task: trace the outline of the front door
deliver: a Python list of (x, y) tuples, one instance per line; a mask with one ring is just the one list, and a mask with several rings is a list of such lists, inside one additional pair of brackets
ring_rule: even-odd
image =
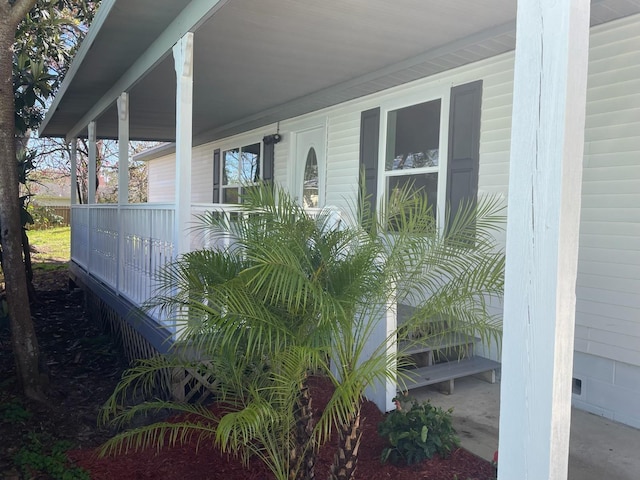
[(305, 208), (319, 208), (324, 206), (324, 197), (326, 169), (326, 131), (324, 125), (296, 132), (295, 164), (292, 191), (296, 197)]

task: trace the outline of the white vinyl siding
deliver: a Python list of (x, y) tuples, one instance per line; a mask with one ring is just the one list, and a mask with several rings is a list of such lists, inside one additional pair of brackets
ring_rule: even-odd
[(148, 162), (148, 203), (172, 203), (175, 199), (175, 153), (169, 155), (154, 159)]
[(207, 146), (202, 145), (193, 149), (192, 158), (192, 177), (191, 175), (192, 202), (199, 203), (208, 203), (212, 202), (213, 166), (213, 150)]
[(336, 206), (342, 209), (354, 208), (354, 202), (357, 197), (359, 177), (359, 153), (360, 131), (360, 111), (351, 111), (331, 116), (328, 123), (328, 139), (327, 154), (328, 162), (326, 186), (326, 204)]
[(576, 350), (633, 365), (640, 366), (640, 18), (636, 16), (597, 28), (591, 37), (585, 136), (585, 167), (583, 177), (583, 195), (577, 291)]
[[(148, 203), (171, 203), (175, 201), (175, 153), (174, 153), (148, 161)], [(192, 156), (192, 173), (191, 178), (192, 186), (192, 202), (210, 203), (212, 199), (212, 182), (213, 168), (212, 151), (210, 147), (203, 145), (193, 149)]]
[(290, 135), (283, 135), (282, 140), (274, 146), (274, 183), (281, 185), (288, 185), (288, 180), (292, 166), (288, 166), (289, 156), (289, 150), (291, 147), (291, 140)]

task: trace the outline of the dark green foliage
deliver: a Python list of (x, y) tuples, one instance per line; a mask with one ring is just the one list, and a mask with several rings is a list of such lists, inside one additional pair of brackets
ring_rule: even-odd
[(40, 205), (31, 202), (26, 209), (27, 214), (30, 214), (32, 227), (29, 229), (46, 229), (65, 225), (64, 224), (64, 218), (61, 216), (56, 214), (52, 208)]
[(383, 450), (381, 457), (381, 462), (385, 464), (388, 460), (395, 464), (404, 463), (411, 465), (432, 457), (436, 453), (446, 456), (460, 444), (452, 424), (451, 409), (446, 411), (441, 408), (432, 406), (429, 402), (421, 403), (413, 400), (410, 409), (399, 409), (389, 413), (383, 422), (378, 425), (378, 433), (389, 440), (390, 445)]
[(7, 403), (0, 404), (0, 423), (4, 422), (9, 423), (20, 423), (27, 420), (31, 417), (31, 413), (27, 411), (19, 401), (15, 400)]
[(43, 118), (48, 101), (58, 88), (83, 37), (98, 8), (100, 1), (74, 0), (39, 0), (34, 7), (18, 26), (14, 48), (13, 71), (13, 84), (15, 107), (15, 121), (17, 136), (23, 136), (30, 130), (36, 130)]
[(23, 474), (23, 478), (40, 478), (44, 475), (55, 480), (90, 480), (89, 474), (84, 470), (71, 464), (65, 453), (71, 446), (70, 442), (60, 441), (54, 443), (50, 450), (45, 449), (45, 444), (49, 443), (48, 440), (30, 432), (28, 436), (30, 441), (27, 445), (20, 449), (14, 457), (14, 463)]

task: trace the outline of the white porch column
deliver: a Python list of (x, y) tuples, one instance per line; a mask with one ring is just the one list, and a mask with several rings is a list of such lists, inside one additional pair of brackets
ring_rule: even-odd
[(70, 185), (71, 189), (70, 194), (70, 203), (72, 206), (78, 203), (77, 188), (77, 138), (73, 138), (71, 142), (70, 149), (70, 172), (71, 176)]
[(97, 165), (97, 149), (96, 122), (92, 120), (88, 125), (88, 182), (87, 180), (88, 187), (87, 204), (94, 204), (96, 199), (96, 193), (97, 181), (96, 177)]
[(122, 206), (128, 204), (129, 170), (129, 97), (128, 92), (122, 92), (117, 101), (118, 117), (118, 221), (118, 242), (116, 260), (117, 269), (116, 272), (116, 291), (120, 293), (123, 282), (124, 276), (124, 264), (125, 238), (123, 232), (123, 216), (121, 210)]
[(117, 100), (118, 116), (118, 145), (119, 149), (118, 164), (118, 205), (128, 204), (129, 162), (129, 93), (123, 92)]
[(523, 479), (567, 479), (571, 403), (571, 392), (580, 201), (583, 156), (590, 0), (519, 0), (518, 6), (508, 210), (500, 430), (498, 479), (502, 480)]
[(191, 200), (191, 178), (192, 134), (193, 86), (193, 33), (187, 32), (173, 48), (173, 53), (177, 78), (176, 105), (176, 179), (175, 200), (176, 208), (174, 229), (174, 251), (176, 255), (184, 254), (189, 248), (188, 225), (190, 220)]

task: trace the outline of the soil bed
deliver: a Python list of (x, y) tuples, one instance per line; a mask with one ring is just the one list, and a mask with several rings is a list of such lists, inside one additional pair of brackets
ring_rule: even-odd
[[(68, 455), (78, 464), (89, 471), (92, 479), (125, 480), (143, 479), (180, 480), (185, 479), (270, 480), (274, 477), (257, 459), (247, 469), (236, 459), (202, 443), (197, 452), (194, 444), (165, 448), (158, 453), (155, 449), (100, 459), (95, 457), (95, 448), (113, 433), (97, 426), (97, 416), (100, 408), (113, 389), (126, 365), (122, 353), (98, 327), (89, 323), (84, 315), (82, 292), (68, 292), (66, 270), (36, 272), (36, 284), (39, 300), (32, 310), (41, 349), (48, 367), (50, 383), (49, 402), (43, 405), (26, 402), (18, 396), (9, 335), (7, 325), (0, 325), (0, 408), (9, 403), (21, 405), (31, 414), (26, 418), (5, 418), (0, 410), (0, 477), (13, 480), (23, 478), (53, 478), (33, 472), (30, 476), (21, 476), (14, 464), (14, 455), (36, 434), (45, 443), (60, 440), (69, 440), (74, 448)], [(460, 448), (445, 460), (437, 457), (413, 466), (380, 465), (379, 457), (386, 441), (377, 435), (377, 426), (383, 415), (372, 403), (366, 403), (363, 410), (364, 424), (356, 478), (362, 480), (392, 479), (397, 480), (487, 480), (495, 477), (495, 472), (489, 463)], [(316, 469), (316, 479), (325, 479), (334, 454), (333, 445), (330, 441), (319, 453)], [(315, 380), (314, 406), (318, 416), (329, 392)]]

